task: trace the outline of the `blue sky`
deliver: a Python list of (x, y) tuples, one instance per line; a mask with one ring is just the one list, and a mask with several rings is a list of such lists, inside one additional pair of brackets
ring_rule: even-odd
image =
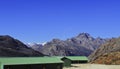
[(86, 32), (90, 34), (94, 37), (101, 37), (105, 38), (116, 37), (120, 36), (120, 0), (0, 0), (0, 35), (9, 35), (22, 41), (23, 42), (44, 42), (52, 40), (54, 38), (59, 38), (65, 40), (63, 39), (74, 37), (72, 36), (77, 36), (79, 33)]

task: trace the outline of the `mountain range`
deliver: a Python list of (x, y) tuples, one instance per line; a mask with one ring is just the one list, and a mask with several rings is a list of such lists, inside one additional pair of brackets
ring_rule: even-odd
[(28, 46), (35, 50), (40, 52), (46, 55), (53, 56), (79, 56), (81, 55), (88, 56), (102, 44), (106, 42), (106, 39), (103, 39), (99, 37), (97, 38), (92, 37), (90, 34), (86, 33), (80, 33), (80, 34), (76, 36), (65, 40), (55, 39), (52, 40), (43, 45), (42, 44), (38, 44), (36, 43)]
[(49, 56), (88, 56), (89, 60), (90, 63), (105, 64), (120, 64), (120, 37), (118, 38), (104, 39), (99, 37), (95, 38), (90, 35), (91, 34), (85, 33), (80, 33), (80, 34), (76, 36), (65, 40), (55, 39), (52, 40), (43, 44), (37, 43), (33, 43), (25, 44), (18, 40), (8, 35), (1, 35), (0, 38), (0, 57), (34, 57), (39, 56), (41, 57), (46, 55)]

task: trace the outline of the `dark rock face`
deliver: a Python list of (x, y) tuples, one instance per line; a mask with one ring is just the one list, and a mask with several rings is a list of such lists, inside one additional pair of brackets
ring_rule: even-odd
[(80, 55), (78, 56), (82, 55), (87, 56), (89, 55), (95, 50), (102, 44), (107, 40), (100, 38), (94, 38), (87, 33), (82, 33), (77, 36), (70, 39), (65, 40), (65, 41), (57, 39), (53, 39), (52, 41), (48, 42), (43, 46), (41, 50), (38, 50), (44, 54), (52, 56), (57, 56), (55, 55), (60, 56), (72, 56), (77, 55), (75, 56)]
[[(90, 62), (100, 63), (99, 62), (99, 59), (104, 57), (105, 60), (102, 61), (100, 60), (102, 62), (104, 62), (106, 60), (108, 59), (107, 58), (111, 59), (111, 58), (117, 59), (114, 57), (109, 58), (111, 57), (108, 57), (109, 55), (112, 56), (111, 55), (115, 56), (114, 53), (115, 55), (117, 51), (118, 54), (120, 51), (120, 38), (113, 38), (111, 39), (101, 46), (94, 52), (89, 56)], [(120, 56), (118, 56), (119, 58), (120, 60)], [(110, 63), (112, 64), (112, 60)], [(106, 55), (107, 55), (108, 56), (106, 56)], [(104, 64), (105, 63), (103, 63), (103, 64)], [(120, 63), (119, 62), (119, 64), (120, 64)], [(105, 59), (105, 58), (106, 58), (106, 59)]]
[(7, 35), (5, 36), (0, 36), (0, 57), (16, 57), (29, 56), (42, 56), (44, 55), (40, 53), (30, 48), (29, 48), (21, 42), (18, 40), (11, 37)]

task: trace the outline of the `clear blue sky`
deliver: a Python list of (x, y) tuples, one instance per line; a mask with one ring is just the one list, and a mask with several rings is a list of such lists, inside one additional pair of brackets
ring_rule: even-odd
[(86, 32), (90, 34), (95, 37), (99, 36), (105, 38), (113, 37), (117, 37), (120, 36), (120, 0), (0, 0), (0, 35), (9, 35), (22, 41), (23, 42), (44, 42), (52, 40), (54, 38), (58, 38), (63, 39), (70, 38), (77, 35), (82, 32)]

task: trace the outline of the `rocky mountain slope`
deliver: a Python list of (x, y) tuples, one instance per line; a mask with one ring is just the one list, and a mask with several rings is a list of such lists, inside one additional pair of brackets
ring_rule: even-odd
[(40, 51), (42, 48), (44, 44), (38, 43), (27, 43), (26, 45), (31, 48), (37, 51)]
[(93, 63), (107, 64), (120, 64), (120, 38), (112, 38), (112, 39), (108, 41), (97, 49), (96, 51), (89, 56), (90, 62)]
[(101, 38), (94, 38), (91, 36), (89, 35), (91, 34), (85, 33), (81, 33), (77, 36), (66, 40), (54, 39), (51, 41), (46, 43), (42, 48), (42, 49), (39, 50), (38, 48), (37, 51), (42, 52), (44, 54), (52, 56), (70, 56), (79, 55), (83, 55), (88, 56), (92, 52), (97, 49), (100, 45), (104, 43), (106, 40)]
[(29, 56), (42, 56), (44, 55), (30, 48), (28, 48), (28, 47), (18, 40), (11, 37), (7, 35), (3, 36), (0, 36), (0, 57), (16, 57)]

